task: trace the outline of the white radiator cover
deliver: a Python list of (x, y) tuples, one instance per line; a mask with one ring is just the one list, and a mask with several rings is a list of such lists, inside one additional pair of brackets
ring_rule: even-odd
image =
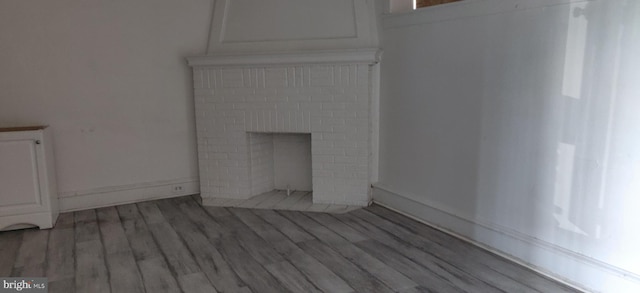
[(257, 158), (265, 146), (258, 133), (306, 133), (311, 135), (313, 202), (318, 203), (366, 205), (370, 202), (370, 186), (376, 174), (377, 157), (374, 153), (377, 145), (377, 65), (380, 53), (376, 50), (364, 50), (334, 51), (288, 54), (278, 54), (231, 56), (211, 56), (188, 58), (193, 68), (201, 194), (204, 203), (214, 198), (245, 199), (263, 192), (270, 187), (269, 180), (273, 181), (273, 175), (265, 175), (270, 166)]

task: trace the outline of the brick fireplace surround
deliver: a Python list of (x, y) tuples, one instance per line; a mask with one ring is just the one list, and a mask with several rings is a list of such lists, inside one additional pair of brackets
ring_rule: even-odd
[(266, 133), (296, 133), (311, 134), (312, 177), (313, 203), (356, 205), (364, 206), (370, 202), (370, 185), (374, 179), (377, 161), (373, 155), (377, 138), (377, 106), (376, 102), (377, 68), (380, 53), (376, 50), (358, 50), (287, 54), (251, 55), (247, 56), (209, 56), (189, 58), (189, 63), (193, 69), (201, 194), (204, 204), (218, 198), (244, 199), (273, 190), (273, 170), (264, 162), (269, 151)]

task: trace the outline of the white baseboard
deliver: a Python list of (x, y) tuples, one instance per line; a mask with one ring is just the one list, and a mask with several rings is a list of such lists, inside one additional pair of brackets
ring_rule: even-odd
[[(167, 180), (137, 184), (101, 188), (76, 192), (63, 193), (59, 195), (59, 206), (60, 212), (65, 212), (83, 210), (138, 202), (150, 200), (197, 194), (199, 193), (199, 182), (197, 178), (181, 178), (183, 179)], [(181, 190), (174, 190), (174, 186), (180, 186)]]
[(595, 292), (640, 292), (640, 277), (633, 273), (592, 258), (585, 256), (525, 234), (487, 223), (482, 223), (426, 203), (410, 195), (403, 195), (380, 186), (374, 186), (373, 198), (374, 202), (401, 213), (477, 246), (507, 258), (515, 262), (530, 268), (542, 274), (581, 290)]

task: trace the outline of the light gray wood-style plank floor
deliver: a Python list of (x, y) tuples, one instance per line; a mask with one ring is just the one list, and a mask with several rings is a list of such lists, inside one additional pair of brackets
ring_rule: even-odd
[(329, 292), (578, 292), (495, 255), (382, 207), (376, 206), (339, 213), (306, 212), (264, 209), (270, 203), (259, 200), (245, 204), (251, 208), (227, 207), (202, 207), (196, 197), (180, 197), (62, 214), (52, 230), (32, 229), (0, 232), (0, 277), (49, 277), (49, 292)]

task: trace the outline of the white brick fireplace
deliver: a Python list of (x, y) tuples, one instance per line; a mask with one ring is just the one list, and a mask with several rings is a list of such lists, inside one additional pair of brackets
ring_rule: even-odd
[(273, 143), (268, 134), (310, 134), (313, 202), (352, 205), (366, 205), (370, 202), (369, 188), (376, 175), (377, 160), (375, 155), (377, 142), (377, 66), (379, 55), (377, 50), (338, 51), (232, 56), (209, 56), (188, 58), (193, 69), (201, 194), (204, 204), (215, 198), (245, 199), (274, 189), (273, 161)]

